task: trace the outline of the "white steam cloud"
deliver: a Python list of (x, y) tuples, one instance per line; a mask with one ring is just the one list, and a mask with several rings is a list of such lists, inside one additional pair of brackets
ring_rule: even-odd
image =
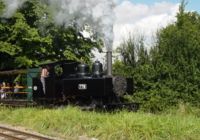
[(16, 11), (17, 9), (21, 7), (26, 0), (3, 0), (4, 3), (6, 7), (4, 12), (2, 16), (2, 17), (9, 18), (12, 16), (13, 16), (13, 15)]
[(114, 12), (115, 4), (116, 0), (49, 0), (49, 3), (52, 9), (55, 18), (54, 19), (57, 24), (62, 25), (69, 26), (73, 21), (79, 26), (77, 27), (82, 27), (86, 24), (90, 26), (94, 31), (104, 39), (104, 42), (108, 50), (112, 50), (113, 40), (113, 25), (115, 21), (115, 16)]
[[(113, 25), (115, 21), (115, 17), (114, 10), (117, 0), (48, 0), (49, 7), (51, 10), (54, 17), (54, 20), (57, 25), (64, 25), (67, 27), (73, 24), (74, 22), (79, 28), (84, 27), (84, 25), (89, 25), (97, 35), (99, 35), (104, 40), (105, 46), (106, 46), (108, 50), (112, 50), (113, 42)], [(6, 8), (2, 17), (10, 18), (16, 11), (19, 8), (23, 5), (23, 3), (27, 1), (28, 0), (3, 0), (6, 6)]]

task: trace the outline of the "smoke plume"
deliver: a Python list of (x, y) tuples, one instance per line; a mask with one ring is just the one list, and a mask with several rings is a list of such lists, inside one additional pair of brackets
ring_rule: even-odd
[(53, 13), (56, 24), (61, 25), (70, 26), (71, 23), (74, 22), (76, 23), (78, 27), (82, 27), (86, 24), (90, 26), (96, 33), (104, 39), (104, 42), (108, 50), (112, 50), (113, 38), (113, 25), (115, 21), (115, 17), (114, 13), (115, 3), (116, 0), (49, 0), (49, 3)]
[(6, 7), (2, 16), (2, 17), (9, 18), (15, 13), (17, 9), (21, 7), (26, 0), (3, 0), (4, 3)]
[[(50, 9), (53, 15), (55, 23), (58, 25), (65, 25), (65, 27), (67, 27), (73, 24), (73, 23), (77, 25), (77, 28), (81, 28), (85, 25), (89, 25), (98, 36), (102, 37), (106, 46), (108, 50), (112, 50), (113, 40), (113, 25), (115, 21), (115, 17), (114, 12), (115, 4), (117, 0), (47, 0)], [(4, 17), (8, 18), (12, 16), (16, 11), (19, 8), (23, 5), (23, 3), (27, 1), (28, 0), (3, 0), (6, 6), (3, 16)]]

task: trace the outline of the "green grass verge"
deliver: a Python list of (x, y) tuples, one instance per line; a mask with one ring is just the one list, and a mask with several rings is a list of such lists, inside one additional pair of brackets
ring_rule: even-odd
[(15, 109), (0, 107), (0, 123), (5, 123), (15, 125), (23, 126), (45, 134), (48, 134), (52, 136), (58, 136), (67, 139), (76, 139), (80, 136), (94, 137), (101, 140), (155, 140), (167, 139), (170, 140), (178, 140), (176, 139), (185, 140), (189, 139), (200, 140), (200, 121), (199, 112), (198, 108), (195, 113), (187, 112), (184, 107), (178, 111), (172, 110), (168, 111), (168, 113), (157, 114), (157, 115), (148, 113), (138, 112), (137, 113), (124, 111), (112, 113), (106, 113), (90, 112), (82, 111), (76, 108), (70, 107), (55, 109), (24, 108), (19, 109)]

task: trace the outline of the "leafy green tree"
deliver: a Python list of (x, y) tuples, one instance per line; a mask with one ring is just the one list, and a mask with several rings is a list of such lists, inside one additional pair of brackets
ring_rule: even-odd
[[(36, 65), (45, 61), (51, 61), (68, 59), (75, 60), (79, 60), (81, 59), (89, 63), (93, 55), (91, 52), (92, 49), (96, 48), (100, 49), (100, 44), (98, 41), (90, 39), (86, 39), (82, 34), (73, 27), (66, 28), (59, 26), (54, 25), (52, 16), (51, 12), (48, 8), (48, 2), (45, 0), (31, 0), (25, 2), (23, 6), (10, 18), (0, 18), (0, 34), (1, 32), (0, 41), (0, 69), (9, 69), (23, 67), (30, 67)], [(2, 1), (0, 1), (0, 9), (2, 15), (5, 7)]]
[[(125, 61), (114, 63), (118, 67), (114, 67), (116, 73), (121, 73), (133, 77), (134, 81), (134, 96), (132, 96), (132, 99), (137, 102), (140, 102), (142, 107), (146, 110), (153, 111), (160, 111), (165, 109), (171, 106), (175, 106), (180, 102), (189, 103), (195, 106), (200, 106), (199, 100), (200, 100), (200, 36), (200, 15), (196, 12), (185, 12), (185, 3), (183, 0), (177, 15), (177, 21), (160, 30), (157, 35), (157, 41), (154, 47), (151, 48), (149, 54), (144, 51), (142, 46), (138, 54), (132, 59), (136, 65), (130, 69), (131, 64), (125, 63), (123, 62)], [(122, 55), (122, 58), (132, 54), (130, 51), (126, 51), (128, 55)], [(141, 56), (137, 58), (136, 60), (136, 56)], [(129, 40), (126, 42), (130, 42)]]
[(147, 59), (147, 50), (145, 50), (144, 45), (144, 37), (141, 36), (137, 38), (137, 37), (132, 36), (128, 36), (130, 37), (121, 44), (120, 45), (117, 49), (117, 53), (121, 54), (121, 57), (124, 64), (127, 65), (134, 67), (140, 63), (144, 63)]
[(24, 14), (19, 11), (12, 16), (14, 17), (9, 18), (5, 18), (1, 17), (0, 28), (1, 35), (0, 37), (1, 47), (0, 51), (1, 55), (1, 60), (0, 65), (1, 63), (1, 69), (8, 69), (20, 67), (28, 67), (34, 65), (38, 61), (38, 56), (40, 56), (40, 52), (45, 52), (45, 47), (49, 47), (51, 44), (51, 40), (50, 36), (42, 37), (39, 33), (38, 29), (34, 27), (32, 27), (28, 24)]
[(90, 62), (91, 58), (94, 57), (91, 51), (92, 49), (97, 48), (100, 50), (100, 44), (97, 42), (89, 38), (84, 38), (84, 36), (78, 31), (75, 28), (69, 27), (70, 28), (58, 27), (57, 28), (53, 27), (50, 31), (51, 36), (53, 41), (51, 50), (48, 51), (52, 53), (49, 56), (49, 57), (54, 58), (58, 60), (67, 59), (80, 61), (81, 60), (85, 62)]
[(185, 102), (189, 102), (195, 105), (199, 105), (200, 104), (196, 101), (200, 99), (199, 89), (200, 89), (199, 83), (200, 75), (200, 58), (199, 54), (200, 50), (200, 15), (195, 12), (185, 12), (184, 9), (185, 4), (183, 0), (179, 12), (177, 16), (177, 22), (161, 30), (158, 36), (157, 46), (154, 48), (157, 49), (157, 58), (155, 67), (159, 67), (162, 65), (168, 66), (163, 70), (163, 67), (160, 72), (160, 79), (168, 82), (168, 87), (174, 91), (180, 93), (179, 99)]

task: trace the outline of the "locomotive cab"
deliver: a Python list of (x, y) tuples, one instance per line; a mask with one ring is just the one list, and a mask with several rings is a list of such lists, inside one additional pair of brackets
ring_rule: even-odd
[[(49, 70), (49, 73), (47, 77), (45, 78), (44, 79), (45, 84), (43, 85), (40, 78), (41, 77), (33, 78), (33, 88), (32, 86), (33, 92), (33, 99), (36, 101), (47, 101), (51, 102), (58, 101), (61, 99), (62, 99), (62, 90), (63, 88), (62, 83), (62, 79), (66, 78), (73, 77), (77, 74), (75, 73), (78, 62), (72, 61), (58, 61), (60, 62), (49, 63), (41, 65), (41, 67), (48, 66)], [(43, 89), (43, 88), (45, 89), (45, 94)]]

